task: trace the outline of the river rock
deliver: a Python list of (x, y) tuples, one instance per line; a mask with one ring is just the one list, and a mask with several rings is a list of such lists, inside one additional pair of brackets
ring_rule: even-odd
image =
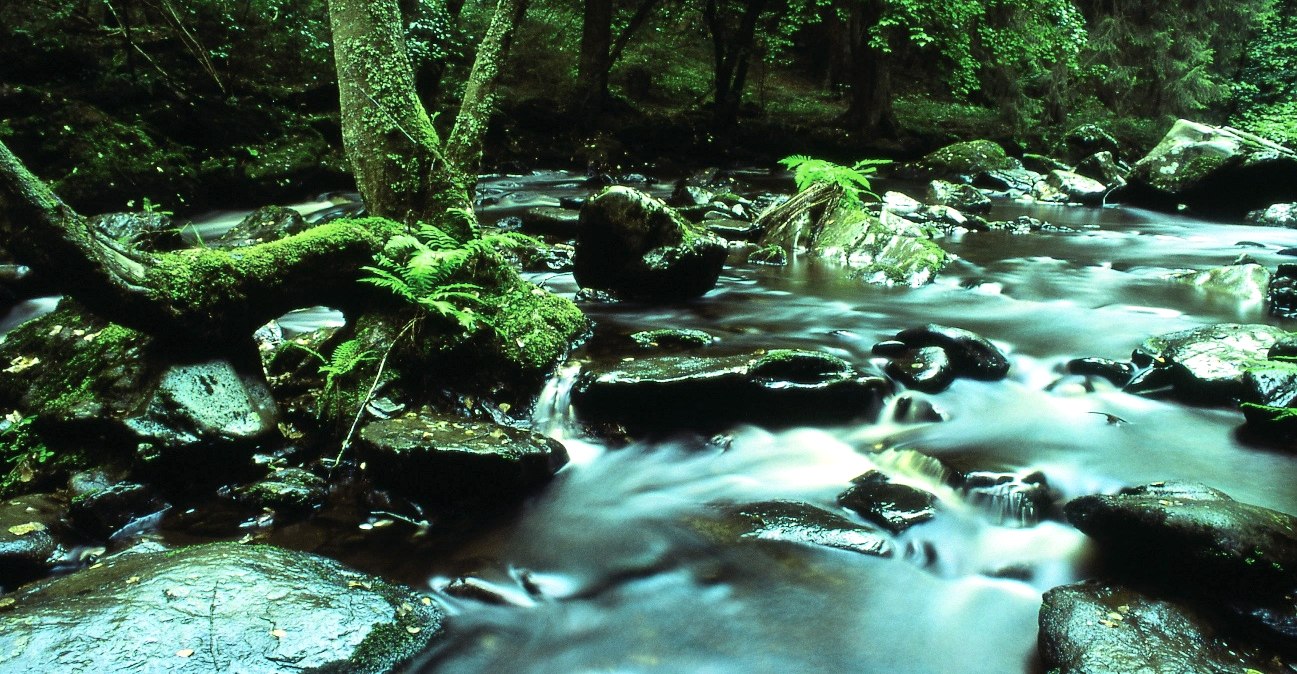
[(737, 421), (765, 424), (839, 422), (875, 416), (889, 387), (883, 377), (862, 373), (842, 359), (819, 352), (796, 350), (778, 350), (762, 354), (723, 356), (670, 355), (647, 357), (583, 371), (573, 390), (572, 401), (578, 413), (587, 419), (666, 428), (722, 426)]
[(912, 348), (939, 347), (945, 351), (956, 376), (992, 381), (1005, 378), (1010, 368), (1010, 362), (1003, 352), (988, 340), (968, 330), (934, 324), (902, 330), (894, 338)]
[(1280, 671), (1281, 663), (1227, 637), (1198, 611), (1180, 604), (1153, 598), (1123, 586), (1096, 582), (1087, 582), (1055, 588), (1045, 593), (1039, 617), (1041, 653), (1045, 668), (1060, 674), (1170, 674)]
[(1120, 187), (1126, 183), (1126, 177), (1131, 169), (1123, 165), (1119, 165), (1112, 152), (1104, 151), (1090, 155), (1077, 164), (1074, 170), (1076, 174), (1090, 178), (1111, 188)]
[(1225, 215), (1238, 215), (1276, 203), (1297, 200), (1297, 153), (1260, 137), (1228, 127), (1216, 127), (1181, 119), (1176, 123), (1157, 146), (1133, 166), (1128, 185), (1121, 190), (1120, 198), (1128, 202), (1164, 208), (1185, 204), (1193, 209)]
[(969, 503), (978, 506), (989, 515), (992, 522), (999, 526), (1016, 527), (1029, 527), (1037, 524), (1050, 513), (1059, 494), (1049, 486), (1044, 474), (1039, 471), (1034, 471), (1025, 475), (1006, 471), (975, 470), (951, 475), (950, 485), (964, 494)]
[(787, 251), (781, 247), (773, 245), (768, 245), (754, 250), (747, 256), (747, 262), (754, 264), (770, 266), (786, 266), (790, 260)]
[(975, 213), (988, 213), (991, 208), (991, 200), (978, 189), (970, 185), (953, 183), (943, 180), (933, 180), (928, 184), (927, 193), (927, 200), (934, 205), (948, 206), (964, 212)]
[(1270, 315), (1282, 318), (1297, 318), (1297, 264), (1279, 264), (1271, 279), (1267, 291), (1267, 297)]
[(566, 449), (557, 441), (528, 431), (486, 422), (470, 421), (454, 417), (423, 414), (371, 422), (360, 431), (358, 447), (360, 460), (366, 463), (366, 473), (377, 486), (389, 489), (418, 502), (438, 505), (468, 503), (491, 505), (509, 505), (517, 502), (548, 482), (568, 460)]
[(217, 543), (172, 551), (117, 555), (90, 569), (30, 587), (9, 597), (15, 601), (4, 615), (5, 630), (0, 631), (0, 668), (9, 671), (101, 672), (107, 674), (147, 671), (161, 674), (216, 671), (269, 674), (286, 671), (393, 672), (432, 641), (441, 630), (444, 612), (412, 591), (351, 570), (324, 557), (270, 547)]
[(270, 510), (284, 514), (304, 514), (320, 506), (326, 501), (328, 494), (328, 483), (322, 478), (304, 469), (291, 467), (277, 470), (263, 479), (238, 489), (234, 493), (235, 500), (250, 507)]
[(701, 330), (689, 329), (658, 329), (637, 332), (630, 335), (630, 339), (643, 349), (689, 349), (709, 346), (716, 342), (717, 338)]
[(11, 590), (20, 584), (48, 574), (60, 557), (62, 547), (55, 537), (60, 527), (59, 522), (62, 509), (50, 496), (35, 494), (0, 502), (0, 592)]
[(521, 228), (528, 233), (552, 235), (567, 239), (575, 238), (578, 234), (580, 211), (548, 206), (537, 206), (525, 210), (521, 217)]
[(1104, 128), (1096, 124), (1090, 123), (1080, 125), (1068, 131), (1065, 135), (1063, 141), (1066, 156), (1072, 163), (1079, 163), (1083, 158), (1088, 157), (1100, 152), (1107, 152), (1115, 156), (1120, 156), (1120, 143)]
[(934, 519), (936, 512), (935, 507), (936, 497), (929, 492), (902, 484), (891, 482), (885, 474), (874, 469), (852, 480), (853, 486), (837, 496), (837, 502), (844, 507), (857, 513), (867, 520), (895, 533), (899, 533), (913, 526)]
[(1252, 324), (1219, 324), (1199, 327), (1149, 338), (1137, 348), (1131, 357), (1136, 366), (1149, 368), (1132, 382), (1129, 389), (1141, 393), (1149, 381), (1166, 381), (1182, 398), (1214, 404), (1227, 404), (1240, 397), (1244, 391), (1243, 380), (1245, 372), (1255, 363), (1266, 360), (1270, 348), (1290, 335), (1286, 331), (1271, 326)]
[(89, 218), (90, 225), (110, 239), (126, 246), (148, 251), (159, 251), (172, 250), (183, 246), (183, 241), (177, 228), (168, 214), (157, 212), (118, 212), (96, 215)]
[(145, 485), (135, 482), (120, 482), (80, 494), (73, 498), (68, 510), (68, 519), (77, 529), (97, 540), (106, 540), (130, 524), (140, 519), (166, 510), (169, 506), (156, 492)]
[(715, 285), (727, 255), (727, 247), (723, 240), (686, 221), (658, 199), (631, 188), (615, 186), (606, 189), (590, 199), (581, 209), (574, 270), (576, 280), (582, 287), (606, 290), (624, 299), (655, 301), (688, 299), (704, 294)]
[(1247, 220), (1255, 224), (1293, 228), (1297, 228), (1297, 203), (1277, 203), (1264, 208), (1252, 211), (1247, 214)]
[(1297, 611), (1289, 598), (1297, 587), (1297, 517), (1262, 507), (1238, 502), (1221, 492), (1195, 483), (1155, 483), (1123, 490), (1117, 494), (1079, 497), (1065, 506), (1066, 515), (1073, 524), (1097, 541), (1104, 553), (1144, 580), (1169, 592), (1204, 597), (1245, 616), (1261, 618), (1274, 637), (1297, 646)]
[[(810, 208), (815, 199), (799, 197), (763, 214), (759, 222), (765, 232), (758, 243), (762, 247), (776, 246), (790, 252), (804, 248), (816, 256), (850, 267), (855, 276), (867, 282), (883, 285), (905, 285), (916, 287), (931, 282), (951, 257), (931, 239), (934, 234), (931, 229), (895, 214), (885, 208), (874, 214), (848, 200), (838, 200), (838, 207), (831, 210)], [(826, 190), (834, 188), (812, 188)]]
[(1035, 186), (1033, 196), (1040, 201), (1068, 203), (1078, 203), (1086, 205), (1101, 205), (1108, 190), (1107, 186), (1094, 179), (1069, 171), (1055, 170), (1046, 175), (1044, 181)]
[(832, 548), (875, 556), (892, 556), (894, 548), (888, 537), (875, 529), (852, 522), (846, 518), (806, 503), (794, 501), (766, 501), (721, 507), (722, 517), (718, 520), (700, 518), (694, 522), (697, 529), (722, 542), (752, 540), (771, 541)]
[(1135, 373), (1135, 369), (1132, 363), (1094, 357), (1070, 360), (1066, 365), (1066, 371), (1070, 374), (1098, 377), (1102, 378), (1119, 387), (1124, 387), (1129, 384)]
[(976, 175), (984, 172), (1007, 169), (1021, 168), (1021, 163), (1008, 156), (999, 144), (988, 140), (975, 140), (954, 144), (941, 148), (910, 164), (901, 167), (898, 173), (901, 177), (922, 180), (940, 179), (961, 183), (971, 183)]
[(945, 349), (933, 346), (906, 350), (889, 361), (884, 369), (887, 374), (909, 388), (930, 393), (935, 393), (945, 390), (955, 378), (955, 372)]
[(108, 452), (133, 452), (140, 468), (156, 476), (223, 479), (245, 467), (255, 446), (278, 435), (277, 410), (253, 348), (242, 361), (220, 358), (187, 363), (171, 349), (136, 331), (104, 322), (65, 300), (55, 312), (31, 321), (9, 334), (0, 346), (0, 360), (11, 365), (0, 373), (0, 402), (38, 417), (49, 435), (73, 439), (81, 446), (89, 444)]
[(1201, 288), (1212, 292), (1234, 296), (1246, 302), (1260, 302), (1266, 298), (1271, 285), (1271, 272), (1263, 266), (1253, 263), (1247, 263), (1220, 267), (1200, 272), (1190, 272), (1176, 275), (1172, 277), (1176, 281)]
[(311, 227), (300, 213), (294, 209), (274, 205), (257, 208), (234, 227), (207, 244), (210, 248), (229, 249), (276, 241), (305, 231)]
[(888, 191), (883, 194), (881, 207), (897, 215), (905, 217), (915, 214), (924, 208), (922, 203), (903, 193), (895, 191)]
[(974, 187), (1002, 193), (1006, 196), (1013, 197), (1018, 197), (1031, 193), (1035, 185), (1043, 179), (1043, 175), (1039, 172), (1022, 168), (1012, 168), (987, 171), (978, 174), (972, 183)]

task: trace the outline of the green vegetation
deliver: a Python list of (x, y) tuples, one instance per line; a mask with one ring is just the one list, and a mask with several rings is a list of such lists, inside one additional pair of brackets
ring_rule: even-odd
[(14, 493), (17, 486), (30, 480), (37, 469), (55, 457), (54, 453), (43, 441), (32, 427), (37, 418), (32, 416), (24, 417), (15, 412), (0, 421), (0, 471), (4, 472), (0, 480), (0, 494), (7, 495)]
[(796, 185), (799, 192), (805, 190), (816, 184), (827, 184), (839, 187), (848, 204), (860, 205), (863, 196), (876, 200), (879, 196), (870, 190), (869, 176), (875, 173), (878, 167), (891, 163), (889, 160), (868, 159), (859, 161), (850, 166), (844, 166), (825, 160), (802, 155), (795, 155), (782, 159), (779, 163), (793, 172)]

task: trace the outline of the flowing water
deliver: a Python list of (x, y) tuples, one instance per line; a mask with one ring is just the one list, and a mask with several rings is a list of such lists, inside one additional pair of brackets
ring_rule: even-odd
[[(1245, 445), (1236, 438), (1240, 413), (1129, 395), (1104, 382), (1063, 374), (1063, 364), (1076, 357), (1124, 359), (1147, 336), (1217, 322), (1273, 322), (1260, 299), (1241, 299), (1167, 281), (1173, 271), (1222, 266), (1244, 252), (1271, 269), (1288, 258), (1279, 251), (1297, 244), (1297, 231), (1213, 222), (1131, 209), (1028, 206), (998, 203), (995, 219), (1029, 215), (1079, 230), (1071, 233), (972, 233), (940, 241), (959, 258), (932, 284), (918, 289), (865, 286), (837, 268), (801, 257), (785, 268), (728, 265), (716, 289), (697, 301), (666, 306), (585, 303), (596, 333), (555, 375), (533, 412), (535, 427), (564, 441), (573, 459), (549, 487), (515, 513), (465, 539), (418, 548), (406, 534), (387, 536), (387, 549), (338, 554), (351, 563), (439, 592), (452, 613), (446, 634), (412, 669), (421, 672), (1036, 672), (1036, 620), (1042, 591), (1095, 573), (1092, 547), (1054, 511), (1023, 516), (1023, 504), (1004, 494), (975, 499), (945, 485), (949, 471), (1042, 472), (1062, 500), (1157, 480), (1199, 480), (1244, 501), (1297, 513), (1297, 457)], [(611, 446), (584, 435), (566, 401), (574, 379), (586, 363), (637, 355), (625, 335), (644, 328), (697, 328), (718, 336), (715, 354), (790, 347), (822, 349), (869, 369), (872, 345), (903, 329), (931, 322), (970, 329), (996, 342), (1013, 361), (1010, 377), (1000, 382), (961, 380), (939, 395), (914, 394), (942, 415), (937, 423), (889, 406), (878, 421), (814, 427), (734, 427), (716, 439), (683, 432)], [(853, 477), (873, 468), (938, 495), (938, 516), (899, 535), (893, 559), (773, 542), (719, 542), (705, 532), (718, 504), (788, 499), (806, 502), (855, 518), (834, 503)], [(579, 178), (563, 172), (485, 179), (483, 215), (487, 222), (591, 191)], [(491, 591), (487, 601), (442, 591), (466, 569)], [(577, 289), (569, 273), (535, 275), (551, 291), (571, 296)], [(300, 331), (337, 316), (316, 312), (298, 318)], [(328, 539), (327, 524), (317, 522), (314, 537)], [(301, 205), (313, 214), (333, 202)]]
[[(457, 552), (496, 571), (483, 574), (511, 602), (504, 606), (451, 598), (454, 613), (446, 639), (416, 669), (427, 672), (1011, 672), (1036, 670), (1036, 620), (1042, 591), (1094, 573), (1090, 545), (1054, 512), (1038, 524), (1018, 518), (1011, 502), (976, 503), (942, 484), (948, 470), (1041, 471), (1061, 499), (1159, 480), (1199, 480), (1249, 502), (1297, 513), (1297, 457), (1244, 445), (1234, 437), (1241, 414), (1128, 395), (1106, 383), (1063, 374), (1063, 364), (1075, 357), (1125, 358), (1147, 336), (1215, 322), (1271, 322), (1260, 299), (1241, 299), (1167, 281), (1171, 272), (1227, 265), (1244, 252), (1271, 269), (1288, 259), (1278, 251), (1297, 244), (1297, 231), (1220, 223), (1124, 208), (1068, 208), (1001, 203), (995, 219), (1029, 215), (1079, 230), (1074, 233), (970, 233), (941, 243), (960, 258), (933, 284), (919, 289), (864, 286), (838, 269), (803, 258), (784, 268), (728, 266), (717, 289), (698, 301), (668, 306), (586, 304), (597, 335), (554, 379), (536, 410), (536, 425), (569, 444), (574, 462), (515, 519)], [(718, 336), (717, 353), (788, 347), (823, 349), (868, 368), (872, 345), (905, 328), (928, 323), (965, 327), (994, 340), (1013, 360), (1010, 378), (1001, 382), (958, 381), (941, 395), (923, 396), (945, 419), (939, 422), (897, 422), (888, 410), (877, 423), (777, 429), (736, 427), (720, 443), (684, 434), (612, 448), (582, 437), (566, 404), (566, 392), (583, 362), (636, 355), (622, 335), (653, 327), (697, 328)], [(940, 497), (938, 517), (899, 536), (897, 558), (877, 559), (842, 551), (787, 545), (719, 544), (698, 532), (716, 504), (794, 498), (840, 512), (833, 498), (870, 467), (932, 491)], [(487, 183), (501, 198), (485, 210), (500, 215), (587, 188), (571, 185), (561, 173)], [(570, 274), (538, 279), (556, 293), (576, 292)], [(437, 574), (430, 586), (443, 587), (451, 578)]]

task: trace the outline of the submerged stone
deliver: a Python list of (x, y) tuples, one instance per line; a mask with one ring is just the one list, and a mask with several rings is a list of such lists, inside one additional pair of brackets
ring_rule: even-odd
[(234, 496), (238, 502), (257, 508), (267, 509), (282, 513), (297, 514), (308, 512), (324, 503), (328, 494), (328, 483), (322, 478), (306, 470), (299, 468), (285, 468), (272, 473), (264, 479), (236, 490)]
[(1025, 475), (1009, 472), (985, 471), (971, 471), (958, 475), (951, 481), (953, 487), (964, 493), (969, 503), (981, 507), (996, 525), (1012, 527), (1029, 527), (1037, 524), (1052, 510), (1057, 494), (1048, 484), (1044, 474), (1037, 471)]
[(366, 465), (366, 473), (376, 485), (392, 490), (418, 502), (434, 504), (479, 503), (489, 505), (507, 505), (517, 502), (548, 482), (568, 460), (566, 449), (558, 441), (527, 431), (491, 423), (471, 421), (449, 416), (412, 415), (401, 418), (371, 422), (359, 432), (359, 457)]
[(768, 424), (824, 422), (841, 422), (875, 415), (888, 388), (886, 379), (859, 372), (847, 362), (828, 354), (797, 350), (780, 350), (762, 354), (710, 357), (686, 355), (654, 356), (587, 370), (580, 376), (571, 396), (577, 412), (586, 419), (664, 428), (721, 426), (739, 421)]
[(545, 206), (528, 208), (521, 216), (521, 226), (524, 232), (539, 234), (552, 235), (567, 239), (575, 238), (578, 234), (580, 213), (576, 210), (572, 210), (565, 208)]
[(806, 503), (794, 501), (766, 501), (746, 504), (722, 506), (720, 519), (699, 518), (692, 523), (696, 529), (722, 542), (751, 540), (770, 541), (832, 548), (874, 556), (891, 556), (895, 549), (886, 535), (872, 528), (855, 523), (841, 516)]
[(859, 514), (866, 519), (894, 533), (899, 533), (913, 526), (933, 519), (936, 513), (935, 509), (936, 497), (929, 492), (906, 485), (891, 482), (886, 475), (878, 471), (872, 471), (853, 479), (853, 486), (836, 496), (839, 504)]
[(99, 540), (106, 540), (125, 527), (141, 518), (161, 512), (170, 506), (156, 492), (144, 485), (133, 482), (120, 482), (79, 495), (72, 500), (68, 513), (69, 519), (77, 529)]
[(91, 671), (109, 674), (144, 671), (162, 673), (229, 671), (263, 674), (292, 671), (379, 673), (395, 671), (439, 634), (444, 615), (438, 607), (408, 589), (351, 570), (334, 561), (319, 556), (272, 547), (218, 543), (165, 552), (121, 554), (82, 572), (36, 585), (10, 596), (15, 602), (2, 617), (6, 629), (0, 631), (0, 669), (15, 671)]
[(985, 338), (970, 331), (959, 328), (930, 324), (925, 326), (907, 329), (897, 334), (895, 339), (913, 348), (938, 347), (945, 351), (956, 376), (985, 380), (998, 380), (1006, 377), (1011, 364), (1001, 350)]
[[(37, 494), (0, 502), (0, 592), (11, 590), (20, 584), (48, 574), (56, 562), (62, 548), (56, 537), (61, 509), (49, 496)], [(0, 654), (0, 664), (4, 663)]]
[(652, 301), (689, 299), (704, 294), (715, 286), (727, 254), (726, 243), (699, 226), (688, 222), (659, 200), (640, 191), (624, 187), (610, 187), (590, 199), (581, 208), (574, 269), (576, 280), (582, 287), (606, 290), (621, 298)]
[(1055, 588), (1045, 593), (1039, 617), (1041, 654), (1046, 668), (1060, 674), (1182, 674), (1188, 672), (1236, 673), (1280, 671), (1286, 669), (1278, 659), (1238, 643), (1227, 637), (1199, 611), (1177, 603), (1153, 598), (1119, 585), (1089, 582)]

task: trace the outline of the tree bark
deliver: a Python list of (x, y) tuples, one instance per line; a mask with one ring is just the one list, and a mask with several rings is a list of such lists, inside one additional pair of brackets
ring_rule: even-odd
[(849, 130), (871, 136), (891, 138), (897, 136), (898, 126), (893, 108), (890, 64), (887, 52), (870, 44), (870, 31), (882, 17), (882, 5), (875, 0), (852, 3), (849, 28), (851, 60), (851, 97), (848, 109), (844, 116), (844, 126)]
[(357, 283), (363, 265), (370, 264), (386, 240), (401, 229), (392, 222), (378, 219), (331, 223), (279, 241), (228, 251), (197, 249), (154, 255), (120, 247), (59, 199), (0, 142), (0, 235), (13, 255), (79, 301), (91, 311), (113, 322), (149, 333), (187, 349), (217, 351), (243, 344), (257, 327), (289, 310), (326, 301), (337, 306), (363, 306), (373, 300), (374, 292)]
[(746, 76), (755, 40), (755, 34), (759, 18), (765, 7), (766, 0), (745, 0), (743, 13), (736, 31), (731, 34), (726, 30), (715, 0), (708, 0), (704, 7), (704, 16), (712, 37), (714, 68), (714, 123), (718, 129), (730, 128), (736, 122), (746, 81)]
[(612, 14), (612, 0), (585, 0), (584, 7), (582, 38), (580, 47), (575, 104), (580, 121), (586, 127), (590, 127), (600, 114), (607, 89), (609, 72), (611, 68)]
[(418, 96), (402, 29), (400, 9), (396, 0), (328, 0), (338, 75), (344, 147), (361, 193), (371, 213), (405, 223), (426, 222), (436, 225), (462, 241), (477, 236), (472, 196), (482, 158), (482, 143), (488, 126), (501, 65), (508, 52), (514, 30), (526, 8), (528, 0), (499, 0), (490, 27), (481, 42), (453, 128), (445, 140), (440, 138)]

